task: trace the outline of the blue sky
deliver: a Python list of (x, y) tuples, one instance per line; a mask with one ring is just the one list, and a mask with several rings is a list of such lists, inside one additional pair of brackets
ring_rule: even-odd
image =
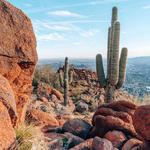
[(150, 0), (7, 0), (17, 7), (23, 10), (31, 19), (36, 36), (37, 40), (37, 47), (39, 58), (56, 58), (68, 56), (74, 58), (89, 58), (94, 57), (98, 53), (102, 53), (104, 57), (106, 57), (107, 49), (107, 31), (110, 24), (111, 10), (113, 6), (117, 6), (119, 10), (119, 20), (121, 23), (121, 42), (120, 47), (127, 47), (129, 50), (129, 57), (146, 56), (150, 56)]

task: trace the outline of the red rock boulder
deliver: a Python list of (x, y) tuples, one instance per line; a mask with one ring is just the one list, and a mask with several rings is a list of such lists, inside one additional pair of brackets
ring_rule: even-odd
[(0, 100), (0, 148), (1, 150), (5, 150), (9, 148), (15, 141), (15, 132), (13, 128), (9, 114), (7, 109)]
[(54, 116), (49, 113), (44, 112), (37, 109), (35, 109), (33, 108), (30, 112), (30, 116), (32, 121), (38, 125), (47, 126), (55, 127), (59, 126), (59, 122), (56, 120)]
[(10, 85), (8, 80), (4, 77), (1, 75), (0, 76), (0, 100), (7, 109), (9, 114), (11, 118), (12, 124), (14, 125), (17, 118), (17, 114), (16, 105), (14, 93)]
[(19, 9), (11, 5), (11, 4), (4, 0), (0, 0), (0, 34), (0, 71), (1, 75), (2, 75), (7, 78), (14, 92), (16, 100), (18, 116), (18, 121), (17, 119), (18, 124), (19, 124), (24, 121), (26, 109), (27, 104), (29, 100), (29, 96), (31, 92), (31, 87), (33, 74), (35, 66), (37, 61), (36, 42), (36, 41), (32, 26), (30, 19)]

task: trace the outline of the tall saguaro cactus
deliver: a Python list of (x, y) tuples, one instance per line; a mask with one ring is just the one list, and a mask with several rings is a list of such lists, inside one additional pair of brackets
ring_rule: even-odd
[(99, 83), (101, 87), (105, 88), (105, 101), (108, 102), (114, 100), (114, 94), (115, 90), (121, 88), (125, 80), (126, 72), (127, 54), (128, 52), (127, 48), (123, 48), (121, 53), (120, 60), (119, 62), (119, 53), (120, 35), (120, 22), (116, 20), (118, 20), (118, 11), (117, 7), (113, 7), (112, 12), (111, 26), (110, 26), (108, 30), (108, 34), (107, 59), (107, 77), (105, 77), (104, 69), (103, 64), (102, 56), (101, 54), (97, 54), (96, 59), (96, 67), (98, 79)]

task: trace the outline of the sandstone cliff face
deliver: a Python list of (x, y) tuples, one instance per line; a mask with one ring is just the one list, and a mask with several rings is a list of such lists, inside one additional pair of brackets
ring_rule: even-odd
[(9, 82), (11, 86), (15, 96), (18, 116), (17, 123), (21, 124), (20, 123), (24, 121), (24, 120), (26, 109), (27, 104), (29, 100), (29, 96), (31, 92), (31, 86), (32, 78), (34, 70), (37, 60), (36, 45), (36, 41), (31, 22), (29, 18), (20, 10), (16, 8), (9, 3), (4, 0), (0, 0), (0, 54), (0, 74), (6, 78)]

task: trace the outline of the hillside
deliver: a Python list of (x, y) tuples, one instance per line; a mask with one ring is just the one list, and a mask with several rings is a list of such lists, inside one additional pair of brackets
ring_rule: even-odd
[[(137, 57), (135, 58), (129, 58), (128, 60), (127, 69), (127, 73), (126, 82), (124, 85), (123, 89), (131, 94), (135, 96), (142, 97), (145, 95), (146, 95), (150, 94), (150, 88), (149, 90), (150, 84), (150, 80), (149, 76), (150, 70), (150, 57)], [(76, 68), (83, 69), (89, 69), (95, 71), (95, 59), (71, 59), (69, 64), (73, 64)], [(50, 65), (56, 70), (65, 63), (63, 59), (40, 59), (38, 63), (38, 65)], [(104, 65), (106, 69), (106, 60), (104, 60)]]

